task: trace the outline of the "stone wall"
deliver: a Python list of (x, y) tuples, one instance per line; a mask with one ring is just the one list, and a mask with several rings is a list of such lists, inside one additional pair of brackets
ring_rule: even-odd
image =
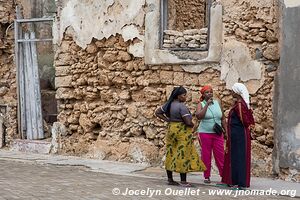
[(173, 30), (182, 31), (190, 29), (200, 29), (205, 27), (206, 25), (206, 0), (195, 0), (191, 1), (187, 0), (168, 0), (168, 26), (167, 26), (169, 30)]
[(71, 35), (65, 34), (64, 40), (56, 57), (56, 76), (57, 98), (59, 102), (59, 121), (69, 129), (69, 134), (64, 140), (63, 152), (79, 154), (86, 154), (92, 157), (132, 161), (136, 162), (140, 160), (138, 151), (145, 162), (152, 163), (160, 162), (164, 148), (164, 138), (166, 131), (166, 125), (154, 117), (154, 110), (165, 101), (174, 85), (185, 85), (189, 91), (189, 106), (195, 111), (199, 96), (199, 87), (206, 83), (212, 83), (218, 92), (224, 89), (224, 84), (219, 78), (220, 72), (210, 69), (201, 74), (186, 73), (180, 66), (146, 66), (142, 59), (135, 58), (126, 51), (131, 42), (125, 42), (121, 36), (111, 37), (109, 39), (95, 40), (84, 49), (76, 45)]
[[(252, 161), (254, 170), (253, 173), (257, 175), (262, 173), (264, 170), (257, 170), (260, 169), (266, 169), (265, 172), (270, 173), (272, 169), (272, 151), (274, 144), (274, 138), (273, 109), (272, 104), (274, 88), (274, 79), (278, 65), (279, 55), (278, 41), (280, 32), (279, 29), (279, 7), (278, 2), (271, 0), (262, 2), (258, 1), (243, 0), (237, 4), (233, 1), (222, 1), (224, 8), (224, 17), (223, 21), (225, 25), (225, 40), (233, 38), (238, 41), (246, 44), (253, 59), (263, 64), (263, 76), (262, 80), (264, 80), (262, 85), (253, 96), (251, 100), (254, 111), (256, 123), (254, 134), (254, 139), (252, 148), (253, 156)], [(251, 81), (249, 81), (248, 87), (252, 90)]]
[[(230, 92), (225, 89), (225, 83), (220, 80), (220, 71), (209, 69), (199, 74), (184, 72), (180, 66), (150, 66), (144, 65), (143, 60), (135, 58), (127, 52), (128, 42), (124, 42), (122, 36), (111, 37), (107, 40), (93, 41), (85, 50), (76, 45), (71, 36), (66, 34), (59, 52), (57, 52), (56, 75), (57, 98), (59, 103), (59, 121), (65, 125), (69, 131), (68, 135), (63, 140), (64, 145), (62, 151), (66, 153), (104, 159), (122, 160), (136, 162), (142, 161), (153, 164), (160, 162), (164, 151), (164, 137), (166, 129), (166, 125), (155, 118), (153, 114), (156, 108), (164, 102), (172, 89), (176, 85), (185, 85), (189, 91), (188, 103), (190, 108), (195, 111), (199, 96), (199, 88), (208, 83), (214, 86), (216, 95), (224, 101), (225, 110), (229, 109), (231, 102)], [(257, 140), (253, 140), (254, 164), (255, 168), (254, 175), (267, 175), (270, 171), (271, 164), (270, 155), (272, 151), (273, 139), (271, 103), (272, 95), (272, 84), (274, 72), (266, 73), (266, 81), (263, 87), (251, 98), (254, 107), (255, 117), (258, 123), (255, 132)]]
[(5, 128), (4, 130), (5, 138), (5, 142), (9, 142), (13, 138), (17, 137), (17, 114), (16, 77), (16, 72), (14, 62), (14, 33), (13, 24), (15, 16), (15, 5), (12, 1), (8, 1), (0, 0), (0, 78), (0, 108), (1, 112), (4, 116), (4, 124)]
[[(152, 8), (147, 8), (144, 1), (135, 0), (133, 4), (139, 6), (134, 15), (125, 17), (122, 8), (128, 8), (116, 0), (116, 4), (110, 3), (104, 10), (117, 19), (123, 19), (114, 24), (101, 14), (98, 8), (91, 10), (92, 17), (94, 12), (100, 15), (100, 27), (104, 26), (106, 32), (97, 32), (99, 35), (91, 35), (87, 28), (94, 29), (93, 23), (89, 23), (89, 18), (83, 17), (85, 27), (71, 26), (79, 21), (74, 16), (64, 15), (59, 15), (61, 21), (68, 20), (59, 26), (58, 47), (55, 57), (57, 97), (59, 113), (58, 120), (67, 127), (67, 133), (63, 135), (61, 153), (65, 153), (103, 159), (117, 160), (155, 164), (160, 163), (164, 154), (164, 137), (166, 130), (166, 124), (153, 117), (154, 110), (165, 101), (173, 87), (177, 85), (184, 85), (189, 91), (188, 105), (194, 113), (199, 97), (199, 88), (205, 84), (210, 84), (214, 87), (215, 95), (222, 100), (227, 114), (231, 104), (231, 98), (229, 90), (231, 80), (243, 80), (251, 91), (251, 104), (254, 111), (256, 123), (252, 144), (252, 174), (262, 176), (270, 175), (272, 166), (271, 155), (273, 148), (274, 133), (272, 107), (274, 84), (274, 77), (276, 73), (279, 59), (278, 44), (279, 33), (278, 18), (278, 5), (270, 0), (262, 2), (258, 1), (243, 0), (236, 4), (234, 0), (226, 1), (220, 1), (224, 7), (223, 21), (225, 26), (222, 58), (220, 63), (207, 64), (206, 69), (199, 72), (188, 72), (184, 70), (190, 66), (178, 65), (145, 65), (143, 54), (144, 26), (143, 15)], [(0, 84), (1, 108), (5, 115), (5, 123), (6, 141), (10, 141), (17, 136), (16, 77), (13, 59), (13, 30), (11, 26), (14, 18), (14, 5), (0, 0), (0, 70), (1, 80)], [(260, 76), (252, 77), (250, 65), (243, 65), (245, 58), (249, 64), (254, 62)], [(235, 46), (241, 47), (248, 55), (237, 55), (241, 49)], [(194, 26), (188, 26), (183, 29), (198, 28)], [(81, 12), (75, 12), (77, 16), (82, 16)], [(68, 5), (68, 0), (64, 0), (64, 5)], [(82, 5), (90, 3), (78, 2)], [(72, 1), (76, 6), (76, 0)]]
[(199, 48), (203, 50), (207, 50), (207, 28), (203, 28), (201, 29), (192, 29), (186, 30), (182, 32), (171, 30), (165, 30), (164, 33), (163, 47), (166, 48)]
[(278, 64), (279, 56), (278, 46), (279, 30), (279, 18), (278, 14), (279, 6), (277, 1), (270, 0), (262, 2), (258, 1), (243, 0), (237, 5), (232, 1), (221, 1), (224, 5), (224, 12), (225, 36), (227, 37), (234, 36), (240, 41), (247, 43), (252, 53), (252, 56), (256, 59), (261, 59), (266, 60), (275, 61), (276, 65)]
[[(261, 5), (259, 1), (244, 0), (237, 4), (233, 0), (221, 2), (224, 7), (224, 21), (226, 29), (221, 63), (207, 63), (207, 67), (197, 73), (185, 71), (189, 66), (179, 65), (145, 65), (143, 56), (136, 56), (131, 51), (131, 47), (143, 40), (143, 23), (135, 17), (129, 28), (135, 30), (135, 25), (140, 32), (134, 32), (137, 37), (130, 37), (119, 27), (129, 27), (129, 21), (110, 21), (104, 22), (107, 17), (98, 18), (107, 28), (105, 33), (100, 33), (93, 37), (87, 33), (96, 27), (87, 24), (78, 30), (76, 17), (80, 16), (84, 20), (88, 18), (91, 13), (80, 13), (65, 20), (66, 12), (61, 15), (60, 33), (61, 37), (58, 43), (58, 50), (55, 58), (57, 95), (59, 110), (58, 120), (67, 127), (68, 133), (63, 135), (61, 153), (65, 153), (103, 159), (117, 160), (155, 164), (161, 162), (164, 154), (164, 138), (166, 131), (166, 124), (155, 118), (154, 113), (155, 109), (165, 101), (173, 87), (177, 85), (183, 85), (189, 90), (188, 105), (194, 113), (199, 97), (199, 88), (206, 84), (212, 84), (216, 96), (222, 100), (227, 114), (232, 102), (229, 90), (231, 81), (241, 80), (246, 83), (251, 93), (251, 101), (256, 121), (256, 126), (253, 134), (252, 151), (253, 175), (267, 176), (271, 174), (272, 163), (271, 156), (273, 145), (273, 124), (272, 105), (274, 81), (279, 58), (276, 28), (270, 28), (278, 26), (276, 7), (270, 0)], [(121, 8), (119, 1), (115, 1), (107, 7), (110, 14), (115, 8), (117, 16), (121, 17), (124, 13)], [(67, 10), (72, 9), (70, 5), (77, 9), (76, 1), (72, 1)], [(106, 8), (102, 6), (101, 11), (97, 10), (99, 16), (106, 12)], [(245, 31), (245, 37), (240, 37), (239, 28)], [(268, 36), (271, 32), (275, 34), (276, 39)], [(144, 10), (151, 11), (151, 5)], [(142, 11), (135, 15), (141, 17)], [(243, 27), (244, 23), (248, 29)]]

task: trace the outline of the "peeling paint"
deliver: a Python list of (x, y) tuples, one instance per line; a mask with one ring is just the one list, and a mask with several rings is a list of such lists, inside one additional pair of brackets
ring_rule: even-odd
[(144, 40), (144, 36), (142, 35), (140, 35), (138, 28), (134, 25), (127, 25), (122, 28), (122, 33), (121, 33), (124, 39), (124, 41), (133, 40), (131, 39), (137, 38), (141, 40)]
[(101, 39), (109, 37), (118, 33), (122, 35), (124, 33), (127, 39), (138, 38), (144, 40), (136, 27), (142, 27), (144, 24), (144, 19), (145, 13), (143, 8), (145, 4), (145, 0), (105, 0), (101, 2), (94, 0), (71, 0), (61, 9), (61, 14), (60, 21), (58, 21), (57, 29), (59, 33), (54, 40), (59, 44), (62, 39), (64, 33), (67, 27), (72, 27), (74, 31), (74, 39), (79, 46), (84, 48), (91, 42), (92, 38)]
[(133, 40), (133, 39), (137, 38), (141, 41), (140, 42), (133, 44), (130, 45), (128, 50), (133, 56), (138, 57), (144, 57), (144, 35), (141, 35), (139, 31), (137, 26), (130, 24), (132, 25), (127, 25), (122, 28), (122, 36), (124, 39), (124, 41)]
[(226, 81), (226, 88), (231, 88), (234, 83), (239, 81), (239, 79), (244, 82), (248, 82), (247, 84), (250, 93), (254, 93), (263, 85), (264, 81), (263, 74), (262, 76), (263, 70), (263, 64), (257, 61), (252, 59), (249, 49), (247, 45), (234, 39), (227, 39), (224, 44), (223, 49), (220, 65), (221, 65), (221, 79)]
[(144, 42), (140, 42), (129, 46), (128, 52), (132, 54), (133, 56), (138, 57), (142, 57), (140, 58), (144, 57)]

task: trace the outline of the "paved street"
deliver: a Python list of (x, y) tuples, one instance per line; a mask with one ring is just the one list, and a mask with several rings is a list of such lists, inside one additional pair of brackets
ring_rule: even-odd
[[(0, 157), (0, 167), (1, 171), (0, 180), (0, 200), (5, 199), (9, 200), (18, 199), (34, 200), (35, 199), (56, 199), (54, 200), (63, 199), (84, 199), (88, 200), (97, 199), (105, 200), (110, 199), (130, 199), (134, 200), (143, 199), (203, 199), (231, 199), (236, 195), (236, 191), (230, 190), (232, 195), (208, 195), (212, 191), (222, 191), (214, 186), (207, 186), (202, 184), (198, 184), (193, 188), (186, 188), (166, 185), (165, 181), (159, 177), (154, 178), (136, 175), (135, 176), (125, 175), (110, 174), (99, 172), (92, 172), (81, 166), (61, 166), (49, 164), (39, 164), (31, 161), (21, 160), (17, 161), (13, 159), (3, 158)], [(263, 196), (255, 195), (247, 196), (239, 194), (237, 199), (293, 199), (293, 198), (281, 196)], [(130, 190), (128, 195), (120, 195), (119, 193), (125, 193), (127, 188)], [(113, 195), (112, 192), (118, 193), (119, 195)], [(134, 193), (143, 195), (134, 196)]]

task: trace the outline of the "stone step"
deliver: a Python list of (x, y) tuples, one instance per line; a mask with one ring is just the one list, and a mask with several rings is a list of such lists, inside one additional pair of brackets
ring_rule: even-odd
[(40, 140), (27, 140), (15, 139), (14, 141), (13, 139), (11, 146), (10, 146), (12, 151), (26, 152), (29, 153), (48, 154), (50, 153), (51, 149), (51, 142)]

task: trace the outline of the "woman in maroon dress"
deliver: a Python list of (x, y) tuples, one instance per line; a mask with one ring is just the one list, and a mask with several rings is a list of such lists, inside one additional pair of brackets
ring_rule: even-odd
[(250, 187), (250, 173), (251, 151), (251, 145), (250, 126), (254, 125), (254, 121), (252, 113), (249, 102), (249, 94), (246, 86), (240, 83), (235, 83), (232, 88), (233, 92), (233, 96), (235, 100), (235, 104), (231, 109), (229, 113), (227, 126), (227, 130), (228, 138), (226, 143), (225, 158), (223, 173), (222, 182), (229, 185), (233, 187), (242, 188)]

